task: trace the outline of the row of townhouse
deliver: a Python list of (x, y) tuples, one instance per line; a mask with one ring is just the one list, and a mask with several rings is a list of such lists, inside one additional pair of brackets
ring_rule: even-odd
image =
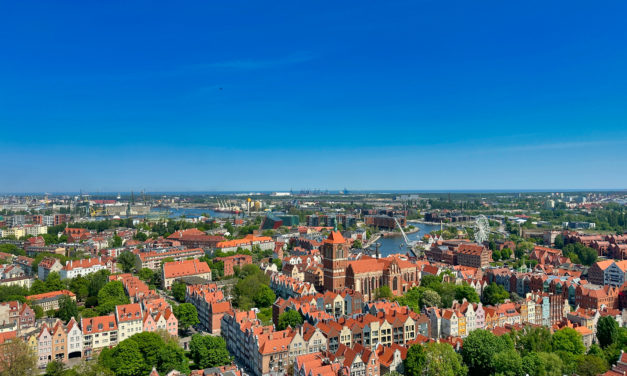
[(50, 361), (66, 361), (70, 358), (82, 358), (83, 344), (84, 339), (80, 327), (75, 319), (73, 317), (65, 326), (61, 320), (57, 320), (52, 326), (44, 322), (37, 334), (30, 337), (26, 341), (37, 354), (38, 367), (45, 367)]
[(96, 257), (78, 260), (70, 260), (64, 266), (59, 259), (51, 257), (46, 257), (38, 264), (38, 278), (43, 281), (45, 281), (50, 273), (55, 272), (59, 273), (61, 279), (71, 279), (80, 276), (84, 276), (102, 270), (108, 270), (112, 273), (116, 273), (116, 264), (114, 258), (104, 257)]
[(272, 306), (273, 324), (278, 325), (279, 316), (286, 310), (290, 309), (297, 310), (308, 321), (315, 325), (319, 319), (325, 319), (338, 318), (342, 316), (357, 314), (362, 312), (364, 302), (361, 293), (349, 289), (345, 289), (339, 293), (328, 291), (324, 293), (318, 293), (314, 295), (307, 295), (295, 298), (290, 297), (286, 299), (279, 297)]
[(484, 306), (480, 303), (469, 303), (465, 299), (460, 303), (455, 300), (451, 308), (445, 309), (434, 307), (427, 307), (425, 311), (430, 323), (431, 331), (429, 336), (433, 338), (466, 337), (475, 329), (492, 329), (521, 324), (529, 324), (551, 326), (561, 321), (569, 313), (569, 306), (561, 296), (547, 293), (540, 294), (529, 294), (519, 303), (508, 302), (494, 306)]
[(221, 335), (225, 338), (230, 353), (254, 375), (259, 376), (286, 373), (296, 357), (305, 354), (327, 350), (327, 341), (320, 329), (307, 323), (296, 329), (290, 328), (280, 331), (274, 331), (273, 326), (263, 326), (253, 311), (244, 312), (236, 311), (235, 312), (223, 315)]
[[(131, 301), (138, 305), (124, 305), (125, 309), (135, 313), (138, 307), (141, 318), (141, 323), (142, 331), (150, 331), (163, 330), (174, 336), (178, 335), (178, 321), (173, 313), (171, 305), (154, 290), (150, 290), (148, 286), (137, 277), (130, 274), (119, 274), (121, 275), (110, 276), (109, 280), (117, 280), (121, 281)], [(137, 318), (137, 314), (135, 314), (134, 326), (129, 324), (126, 328), (122, 324), (122, 329), (129, 329), (128, 334), (122, 333), (121, 337), (125, 338), (134, 334), (138, 331), (130, 329), (138, 327)]]
[(210, 284), (202, 284), (188, 285), (186, 289), (185, 301), (192, 304), (196, 307), (200, 324), (208, 331), (213, 334), (220, 335), (222, 317), (226, 314), (233, 312), (230, 302), (225, 299), (223, 291), (216, 283)]
[(298, 280), (285, 275), (281, 273), (276, 273), (270, 272), (270, 286), (276, 295), (284, 298), (293, 297), (299, 297), (307, 295), (312, 295), (318, 293), (314, 285), (310, 283)]
[(36, 352), (38, 356), (39, 366), (43, 367), (49, 362), (53, 360), (67, 361), (69, 358), (82, 357), (89, 359), (106, 347), (112, 347), (135, 334), (145, 331), (153, 332), (159, 330), (164, 330), (172, 335), (176, 335), (178, 331), (178, 322), (169, 308), (153, 316), (138, 303), (117, 305), (114, 314), (81, 319), (79, 324), (73, 317), (66, 326), (60, 320), (50, 326), (44, 322), (37, 335)]
[(221, 241), (217, 243), (216, 248), (220, 249), (223, 252), (227, 253), (232, 252), (236, 252), (241, 249), (252, 251), (252, 248), (258, 246), (262, 251), (275, 249), (275, 241), (270, 237), (261, 236), (257, 236), (250, 234), (241, 239), (227, 240)]
[(12, 236), (19, 239), (25, 236), (38, 236), (43, 234), (47, 234), (47, 226), (34, 224), (35, 225), (27, 225), (15, 227), (11, 227), (3, 229), (0, 229), (0, 237), (6, 238)]
[(627, 281), (627, 260), (618, 261), (614, 260), (605, 260), (601, 261), (598, 261), (591, 265), (588, 271), (588, 282), (599, 285), (611, 285), (617, 287), (623, 286)]
[(379, 312), (376, 316), (369, 313), (320, 322), (316, 325), (323, 333), (327, 339), (329, 351), (336, 351), (341, 344), (352, 348), (355, 344), (359, 344), (369, 349), (374, 349), (380, 344), (387, 346), (394, 344), (405, 345), (413, 341), (419, 336), (428, 336), (430, 332), (430, 324), (428, 316), (411, 311), (407, 306), (399, 309), (386, 312)]
[(610, 308), (620, 308), (620, 293), (625, 289), (625, 285), (616, 286), (613, 284), (595, 284), (583, 279), (576, 275), (572, 276), (568, 275), (552, 275), (536, 273), (520, 273), (510, 270), (502, 268), (487, 271), (487, 277), (489, 282), (493, 282), (502, 286), (509, 292), (514, 292), (521, 296), (525, 296), (529, 293), (548, 293), (562, 296), (570, 305), (598, 309), (603, 305)]
[(594, 339), (596, 339), (597, 323), (600, 318), (606, 316), (611, 316), (616, 320), (619, 326), (624, 326), (623, 314), (620, 310), (604, 308), (599, 310), (578, 307), (567, 314), (567, 320), (582, 327), (585, 327), (591, 331)]
[(8, 323), (16, 326), (16, 330), (18, 333), (23, 330), (34, 326), (35, 322), (35, 312), (29, 305), (18, 301), (11, 301), (0, 303), (0, 324), (4, 325)]
[(197, 259), (205, 255), (203, 248), (195, 248), (189, 249), (182, 247), (176, 247), (174, 248), (160, 249), (146, 252), (134, 251), (139, 262), (142, 268), (148, 268), (154, 271), (160, 269), (162, 264), (162, 261), (167, 258), (176, 261), (181, 261), (189, 259)]
[(569, 231), (563, 233), (565, 244), (574, 243), (581, 243), (596, 250), (599, 256), (603, 256), (609, 258), (618, 259), (622, 260), (627, 258), (627, 234), (618, 235), (614, 234), (608, 234), (604, 235), (600, 234), (594, 235), (588, 235), (577, 232), (567, 232)]
[(112, 273), (116, 273), (116, 264), (114, 259), (107, 257), (95, 257), (91, 258), (78, 260), (69, 260), (61, 269), (59, 273), (62, 280), (69, 279), (90, 274), (95, 273), (101, 270), (107, 270)]
[(380, 363), (379, 355), (375, 352), (358, 345), (351, 348), (342, 345), (335, 353), (327, 351), (307, 354), (296, 357), (293, 366), (294, 376), (377, 376), (383, 373), (383, 368)]

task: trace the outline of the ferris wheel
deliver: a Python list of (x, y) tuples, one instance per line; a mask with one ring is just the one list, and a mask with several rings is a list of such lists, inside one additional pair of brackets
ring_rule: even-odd
[(474, 238), (477, 243), (482, 243), (488, 240), (488, 236), (490, 231), (490, 227), (488, 219), (484, 215), (480, 215), (475, 219), (474, 230)]

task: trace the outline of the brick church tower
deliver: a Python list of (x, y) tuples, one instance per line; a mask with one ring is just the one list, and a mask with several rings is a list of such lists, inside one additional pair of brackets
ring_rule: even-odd
[(344, 289), (346, 280), (346, 271), (349, 248), (346, 244), (346, 242), (342, 235), (339, 231), (332, 231), (328, 238), (323, 241), (322, 251), (324, 278), (324, 288), (328, 291), (339, 292)]

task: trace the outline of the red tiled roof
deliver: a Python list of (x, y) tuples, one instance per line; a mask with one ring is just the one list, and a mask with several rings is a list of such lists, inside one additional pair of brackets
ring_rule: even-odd
[(81, 318), (81, 324), (82, 330), (84, 335), (105, 332), (110, 331), (117, 330), (117, 325), (116, 320), (114, 315), (108, 315), (106, 316), (101, 316), (89, 318)]
[(255, 242), (271, 242), (273, 238), (264, 236), (258, 237), (250, 234), (242, 239), (238, 239), (223, 241), (217, 243), (217, 248), (224, 248), (237, 247), (243, 245), (249, 244)]
[(324, 240), (324, 243), (329, 244), (344, 244), (346, 241), (342, 235), (339, 231), (332, 231), (328, 237), (328, 238)]
[(116, 314), (119, 322), (124, 322), (140, 320), (142, 319), (142, 312), (141, 307), (139, 303), (135, 303), (131, 304), (120, 305), (116, 306)]
[(66, 295), (71, 297), (75, 297), (74, 293), (68, 290), (58, 290), (60, 291), (56, 291), (39, 294), (35, 295), (31, 295), (26, 297), (26, 300), (36, 301), (37, 300), (48, 298), (59, 297), (62, 295)]
[(192, 260), (185, 260), (181, 261), (169, 262), (164, 263), (163, 268), (165, 278), (172, 278), (202, 274), (209, 273), (211, 272), (211, 270), (206, 262), (202, 262), (193, 258)]
[(90, 268), (96, 265), (101, 265), (105, 266), (110, 259), (106, 258), (98, 257), (91, 258), (78, 260), (72, 260), (66, 263), (66, 264), (62, 269), (68, 271), (75, 269), (82, 268)]

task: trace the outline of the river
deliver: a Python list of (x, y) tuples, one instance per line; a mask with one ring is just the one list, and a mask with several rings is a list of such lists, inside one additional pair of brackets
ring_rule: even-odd
[[(380, 244), (379, 251), (382, 257), (398, 253), (405, 254), (408, 250), (403, 238), (400, 232), (398, 236), (387, 237), (383, 237), (375, 242)], [(441, 225), (434, 225), (411, 222), (409, 224), (419, 228), (419, 231), (407, 235), (410, 240), (421, 240), (423, 236), (435, 230), (439, 230)], [(374, 246), (370, 248), (374, 249)]]

